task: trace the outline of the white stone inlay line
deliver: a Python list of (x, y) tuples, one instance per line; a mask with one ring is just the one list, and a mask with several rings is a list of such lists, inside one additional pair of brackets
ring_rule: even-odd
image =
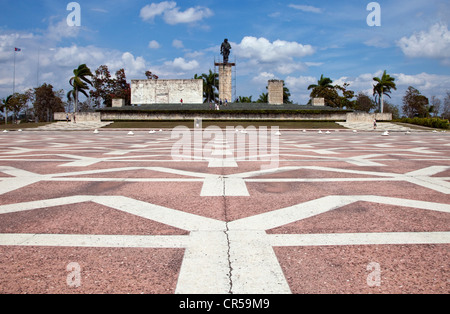
[(450, 213), (450, 205), (446, 204), (367, 195), (358, 196), (329, 196), (286, 208), (237, 220), (229, 223), (144, 202), (121, 196), (76, 196), (0, 206), (0, 215), (37, 209), (87, 202), (93, 202), (131, 214), (188, 231), (190, 235), (182, 236), (150, 236), (102, 235), (0, 234), (0, 246), (108, 247), (113, 248), (186, 248), (176, 289), (176, 293), (202, 294), (206, 293), (215, 294), (237, 293), (244, 294), (290, 294), (290, 289), (274, 251), (272, 247), (296, 246), (350, 245), (433, 244), (450, 244), (450, 232), (391, 233), (329, 234), (312, 235), (308, 234), (283, 235), (269, 234), (265, 231), (327, 212), (355, 202), (364, 201)]

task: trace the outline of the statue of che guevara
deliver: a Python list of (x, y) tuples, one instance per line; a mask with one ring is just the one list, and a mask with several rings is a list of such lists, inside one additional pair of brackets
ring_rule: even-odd
[(225, 39), (221, 46), (221, 53), (223, 56), (223, 63), (227, 64), (229, 59), (230, 51), (232, 48), (229, 42), (228, 43), (228, 39)]

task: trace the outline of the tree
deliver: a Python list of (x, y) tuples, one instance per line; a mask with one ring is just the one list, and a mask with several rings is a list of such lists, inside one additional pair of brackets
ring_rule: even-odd
[(112, 98), (121, 98), (125, 99), (125, 103), (127, 106), (131, 104), (131, 88), (129, 83), (127, 83), (126, 76), (124, 68), (119, 70), (115, 73), (115, 78), (112, 77), (108, 68), (106, 65), (101, 65), (95, 72), (92, 80), (94, 89), (90, 91), (90, 95), (93, 99), (96, 107), (101, 107), (102, 105), (106, 107), (112, 107)]
[(384, 95), (389, 96), (387, 97), (391, 98), (390, 93), (391, 95), (392, 89), (397, 90), (395, 82), (394, 84), (395, 79), (388, 74), (386, 70), (385, 70), (381, 78), (375, 77), (373, 79), (377, 84), (373, 86), (374, 95), (379, 101), (380, 112), (383, 113), (384, 111)]
[(252, 100), (252, 96), (246, 97), (248, 96), (239, 96), (238, 98), (238, 102), (241, 103), (250, 103), (254, 102)]
[(260, 103), (268, 103), (268, 93), (262, 93), (259, 97), (259, 99), (255, 102)]
[(7, 123), (7, 119), (9, 108), (9, 102), (12, 97), (12, 95), (11, 95), (6, 98), (2, 99), (2, 100), (0, 104), (0, 112), (5, 119), (5, 123)]
[(387, 113), (392, 113), (393, 120), (394, 119), (400, 119), (400, 115), (399, 108), (396, 106), (387, 101), (385, 101), (384, 105), (385, 109), (384, 112)]
[(308, 90), (312, 90), (310, 96), (310, 98), (324, 98), (325, 100), (326, 105), (330, 106), (334, 106), (334, 105), (331, 99), (336, 97), (337, 94), (332, 84), (333, 82), (330, 78), (324, 77), (323, 73), (317, 83), (318, 84), (313, 84), (309, 86), (308, 85)]
[(289, 88), (286, 87), (284, 81), (283, 83), (283, 103), (286, 104), (291, 104), (293, 103), (290, 99), (291, 94)]
[(360, 91), (356, 99), (353, 109), (357, 111), (368, 112), (372, 111), (372, 110), (376, 109), (377, 105), (375, 101), (366, 94)]
[(34, 108), (35, 117), (40, 121), (46, 121), (48, 122), (52, 120), (53, 114), (55, 112), (64, 112), (64, 104), (62, 98), (64, 92), (62, 90), (54, 92), (52, 85), (44, 83), (43, 85), (37, 88), (34, 88), (34, 92), (30, 93)]
[(219, 95), (216, 91), (220, 90), (218, 84), (219, 82), (217, 73), (213, 73), (210, 69), (208, 74), (203, 73), (203, 74), (199, 76), (195, 73), (194, 79), (202, 79), (203, 81), (203, 91), (205, 102), (210, 103), (210, 102), (218, 100), (219, 96)]
[(441, 107), (441, 103), (442, 103), (440, 99), (435, 96), (432, 96), (431, 101), (431, 107), (430, 109), (433, 114), (434, 117), (438, 117), (440, 112)]
[(125, 70), (122, 68), (115, 73), (115, 79), (112, 80), (112, 93), (111, 97), (114, 98), (118, 98), (125, 99), (125, 105), (127, 106), (131, 105), (131, 87), (129, 83), (127, 83), (126, 77)]
[(444, 99), (443, 111), (442, 116), (443, 119), (450, 119), (450, 92), (447, 92), (447, 94), (445, 98)]
[[(354, 98), (354, 91), (348, 89), (349, 85), (348, 83), (344, 83), (342, 86), (338, 85), (333, 86), (333, 82), (330, 78), (326, 77), (322, 74), (317, 84), (313, 84), (308, 87), (308, 90), (312, 90), (309, 98), (324, 98), (326, 106), (337, 108), (341, 108), (345, 107), (350, 108), (354, 106), (354, 102), (350, 100)], [(339, 92), (342, 92), (342, 96), (339, 95)]]
[(308, 87), (308, 90), (313, 90), (318, 88), (322, 89), (327, 88), (333, 88), (333, 84), (332, 86), (333, 81), (330, 78), (324, 77), (323, 73), (317, 84), (313, 84)]
[(355, 92), (347, 88), (351, 85), (347, 83), (344, 83), (343, 86), (338, 85), (334, 86), (334, 90), (342, 92), (342, 96), (338, 95), (335, 101), (334, 101), (339, 108), (348, 108), (346, 109), (353, 108), (355, 105), (355, 101), (351, 101), (355, 96)]
[(322, 74), (317, 84), (313, 84), (308, 86), (308, 90), (312, 90), (309, 98), (324, 98), (326, 106), (335, 107), (341, 107), (341, 100), (337, 91), (340, 87), (332, 85), (333, 81), (330, 78), (326, 77)]
[(68, 92), (67, 97), (70, 102), (73, 96), (75, 103), (74, 111), (77, 112), (78, 106), (78, 93), (80, 92), (88, 98), (87, 90), (89, 90), (89, 85), (93, 86), (92, 82), (86, 77), (94, 77), (90, 70), (85, 64), (81, 64), (76, 70), (75, 68), (73, 72), (74, 76), (69, 80), (70, 85), (74, 88)]
[(409, 86), (403, 99), (403, 105), (402, 109), (405, 115), (410, 118), (417, 117), (429, 117), (430, 108), (429, 106), (429, 102), (428, 98), (422, 95), (418, 90), (411, 86)]
[(95, 74), (92, 79), (93, 85), (93, 90), (90, 91), (90, 97), (94, 100), (95, 106), (99, 108), (103, 105), (106, 107), (112, 107), (111, 88), (112, 82), (110, 71), (106, 65), (102, 65), (97, 69), (95, 70)]
[(26, 106), (29, 100), (29, 95), (26, 93), (23, 94), (19, 93), (13, 93), (15, 94), (9, 96), (3, 101), (4, 105), (3, 104), (2, 108), (4, 112), (4, 106), (6, 106), (7, 111), (12, 111), (13, 113), (13, 121), (17, 119), (19, 114)]
[(147, 79), (152, 80), (158, 80), (159, 78), (158, 76), (154, 74), (150, 71), (146, 71), (145, 74), (147, 78)]

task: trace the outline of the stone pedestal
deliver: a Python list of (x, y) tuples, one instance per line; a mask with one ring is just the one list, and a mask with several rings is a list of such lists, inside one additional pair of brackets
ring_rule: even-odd
[(228, 103), (233, 101), (232, 96), (232, 67), (236, 65), (235, 63), (215, 63), (215, 65), (219, 67), (219, 99), (225, 102), (227, 99)]
[(284, 96), (283, 98), (284, 92), (284, 81), (280, 80), (269, 80), (268, 83), (268, 100), (269, 104), (274, 105), (282, 105), (284, 102)]
[(118, 98), (114, 98), (113, 100), (112, 98), (112, 106), (113, 108), (117, 108), (124, 107), (125, 105), (125, 99)]
[(315, 106), (321, 107), (325, 106), (325, 99), (323, 98), (313, 98), (312, 101), (312, 105)]

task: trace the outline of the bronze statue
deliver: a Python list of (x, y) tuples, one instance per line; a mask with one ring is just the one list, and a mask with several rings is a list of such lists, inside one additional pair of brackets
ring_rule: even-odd
[(232, 48), (229, 42), (228, 43), (228, 39), (225, 39), (221, 46), (221, 53), (223, 56), (223, 63), (226, 64), (228, 63), (229, 55), (230, 55), (230, 51)]

